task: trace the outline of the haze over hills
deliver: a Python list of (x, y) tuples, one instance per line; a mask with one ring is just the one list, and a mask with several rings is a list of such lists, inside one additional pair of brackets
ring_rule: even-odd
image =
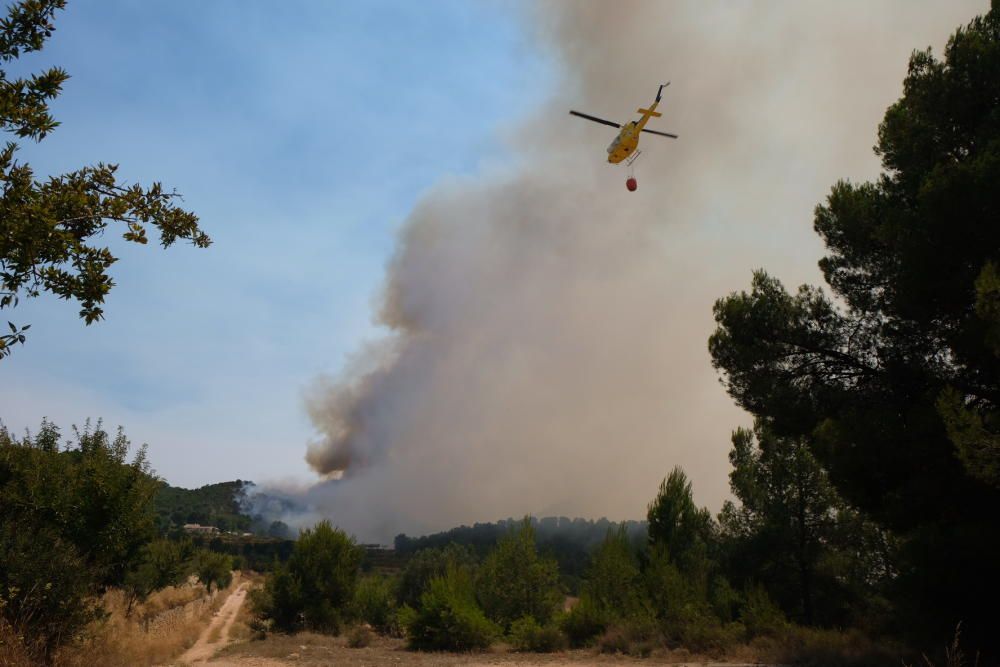
[(163, 482), (154, 500), (155, 511), (162, 529), (179, 528), (188, 523), (214, 527), (223, 532), (246, 532), (278, 538), (292, 538), (295, 533), (286, 524), (274, 519), (269, 520), (262, 514), (253, 512), (246, 500), (247, 490), (254, 487), (253, 482), (237, 480), (206, 485), (196, 489), (175, 487)]
[[(202, 486), (196, 489), (187, 489), (163, 483), (154, 501), (155, 509), (162, 529), (179, 528), (186, 524), (196, 524), (218, 528), (222, 532), (251, 532), (257, 535), (285, 539), (295, 538), (299, 528), (309, 527), (301, 522), (295, 522), (295, 528), (289, 526), (283, 519), (311, 516), (311, 509), (289, 499), (263, 491), (250, 480), (235, 480)], [(531, 517), (540, 543), (575, 543), (585, 550), (594, 547), (615, 527), (624, 525), (631, 540), (639, 543), (645, 538), (646, 522), (638, 520), (615, 522), (605, 517), (594, 519), (547, 516)], [(401, 553), (410, 554), (425, 548), (440, 548), (452, 542), (469, 546), (481, 553), (494, 546), (501, 537), (519, 524), (523, 518), (504, 518), (493, 522), (482, 521), (420, 536), (396, 535), (392, 546)]]

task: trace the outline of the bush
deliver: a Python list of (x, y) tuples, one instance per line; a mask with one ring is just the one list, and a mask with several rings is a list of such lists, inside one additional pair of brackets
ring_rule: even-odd
[(602, 653), (614, 654), (616, 653), (629, 654), (630, 642), (624, 629), (620, 626), (613, 626), (604, 631), (597, 642), (598, 647)]
[(768, 636), (775, 637), (783, 633), (788, 627), (788, 623), (782, 612), (770, 598), (762, 585), (755, 584), (747, 587), (745, 594), (745, 599), (741, 613), (741, 620), (746, 629), (747, 637)]
[(487, 618), (475, 600), (472, 583), (467, 571), (450, 567), (444, 576), (432, 579), (427, 591), (421, 596), (421, 605), (419, 611), (406, 607), (401, 617), (404, 623), (410, 646), (422, 650), (445, 650), (466, 651), (487, 649), (498, 632), (495, 625)]
[(584, 594), (579, 601), (562, 620), (561, 626), (571, 645), (577, 647), (586, 645), (593, 639), (605, 631), (608, 621), (588, 595)]
[(32, 659), (23, 645), (23, 640), (9, 624), (0, 616), (0, 665), (7, 667), (34, 667), (36, 661)]
[(253, 629), (260, 635), (272, 631), (293, 632), (301, 629), (303, 604), (301, 599), (302, 593), (298, 583), (286, 566), (277, 566), (266, 580), (262, 589), (251, 591), (250, 596), (251, 609), (254, 615)]
[(587, 569), (580, 600), (563, 620), (562, 627), (574, 647), (587, 644), (613, 624), (640, 619), (644, 622), (651, 617), (650, 610), (651, 606), (641, 576), (637, 560), (628, 539), (625, 529), (611, 530), (595, 552)]
[(593, 556), (586, 572), (581, 598), (588, 597), (602, 616), (609, 621), (647, 615), (650, 604), (642, 581), (638, 562), (623, 525), (619, 529), (610, 531)]
[(512, 622), (508, 638), (515, 651), (547, 653), (564, 650), (568, 644), (566, 638), (555, 623), (542, 626), (531, 616), (526, 616)]
[(717, 654), (724, 652), (727, 648), (739, 643), (744, 639), (746, 630), (743, 625), (737, 622), (725, 624), (721, 623), (718, 618), (709, 613), (705, 613), (703, 609), (695, 610), (678, 625), (673, 628), (673, 637), (680, 645), (693, 651)]
[[(761, 637), (752, 642), (759, 659), (776, 664), (792, 664), (807, 667), (822, 667), (833, 665), (840, 667), (873, 667), (892, 664), (911, 664), (905, 660), (899, 660), (904, 649), (890, 641), (875, 641), (860, 630), (845, 631), (815, 628), (807, 628), (788, 623), (782, 635), (775, 637)], [(936, 664), (924, 656), (915, 663), (926, 667)], [(945, 660), (942, 667), (956, 664)]]
[(359, 625), (353, 627), (348, 634), (347, 642), (348, 648), (364, 648), (369, 646), (373, 639), (373, 633), (365, 626)]
[(352, 608), (355, 618), (369, 624), (380, 633), (392, 635), (398, 634), (397, 610), (390, 580), (380, 576), (370, 576), (361, 579), (355, 591)]
[(129, 442), (121, 430), (112, 437), (99, 424), (92, 428), (89, 423), (82, 431), (74, 430), (76, 443), (64, 450), (60, 445), (61, 433), (52, 423), (44, 422), (36, 435), (17, 439), (0, 426), (0, 614), (38, 660), (47, 661), (59, 646), (79, 636), (90, 622), (102, 615), (98, 596), (109, 587), (120, 585), (143, 558), (144, 548), (155, 534), (152, 499), (159, 485), (148, 468), (142, 448), (130, 463), (128, 459)]
[(742, 599), (738, 592), (734, 590), (727, 579), (722, 576), (715, 576), (710, 580), (708, 599), (713, 612), (722, 622), (730, 622), (736, 618), (736, 611)]
[(611, 624), (598, 639), (598, 646), (602, 653), (619, 653), (641, 657), (648, 657), (657, 643), (658, 633), (654, 619), (650, 616), (639, 616)]
[(400, 577), (397, 593), (397, 599), (400, 606), (406, 605), (413, 608), (419, 608), (421, 595), (427, 590), (430, 581), (436, 577), (444, 576), (449, 567), (461, 568), (472, 572), (477, 564), (476, 555), (470, 546), (452, 543), (442, 548), (426, 548), (415, 553), (408, 561)]

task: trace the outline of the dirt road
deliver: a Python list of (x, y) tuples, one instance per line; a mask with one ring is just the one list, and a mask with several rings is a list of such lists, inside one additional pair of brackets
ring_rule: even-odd
[(177, 660), (181, 664), (188, 664), (207, 661), (220, 649), (229, 643), (230, 630), (246, 597), (248, 583), (244, 582), (230, 595), (213, 617), (209, 625), (202, 633), (194, 645)]

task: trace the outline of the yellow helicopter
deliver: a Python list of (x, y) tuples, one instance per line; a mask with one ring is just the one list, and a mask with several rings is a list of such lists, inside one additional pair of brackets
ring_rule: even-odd
[[(663, 116), (656, 109), (662, 97), (662, 90), (671, 84), (667, 82), (659, 87), (654, 103), (647, 108), (639, 108), (637, 112), (643, 115), (639, 120), (625, 123), (624, 125), (572, 110), (568, 113), (582, 118), (620, 129), (619, 134), (607, 148), (608, 163), (617, 164), (623, 161), (630, 167), (641, 152), (637, 151), (640, 133), (644, 132), (676, 139), (678, 135), (644, 128), (650, 118)], [(628, 190), (633, 191), (637, 189), (637, 182), (631, 172), (626, 182)]]

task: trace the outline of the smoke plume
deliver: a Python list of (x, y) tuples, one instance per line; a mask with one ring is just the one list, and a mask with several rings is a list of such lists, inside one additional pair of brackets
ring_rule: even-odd
[[(390, 331), (386, 339), (362, 351), (339, 378), (320, 378), (306, 400), (318, 434), (306, 457), (316, 471), (331, 478), (307, 491), (308, 504), (365, 540), (527, 513), (640, 518), (663, 476), (676, 464), (690, 474), (698, 501), (717, 510), (727, 493), (729, 433), (749, 419), (735, 408), (718, 383), (706, 350), (714, 299), (747, 286), (753, 269), (763, 266), (790, 285), (820, 281), (815, 266), (822, 249), (811, 228), (813, 208), (839, 178), (871, 179), (879, 167), (871, 149), (884, 108), (899, 96), (910, 51), (933, 43), (938, 50), (952, 30), (986, 8), (987, 2), (717, 3), (559, 2), (528, 14), (524, 22), (558, 65), (561, 77), (549, 101), (515, 133), (512, 143), (520, 166), (512, 171), (444, 182), (420, 202), (402, 228), (377, 319)], [(566, 115), (569, 107), (620, 121), (633, 118), (668, 78), (672, 82), (650, 127), (678, 133), (679, 141), (644, 135), (636, 168), (638, 192), (624, 190), (625, 169), (606, 164), (604, 150), (615, 130)]]

